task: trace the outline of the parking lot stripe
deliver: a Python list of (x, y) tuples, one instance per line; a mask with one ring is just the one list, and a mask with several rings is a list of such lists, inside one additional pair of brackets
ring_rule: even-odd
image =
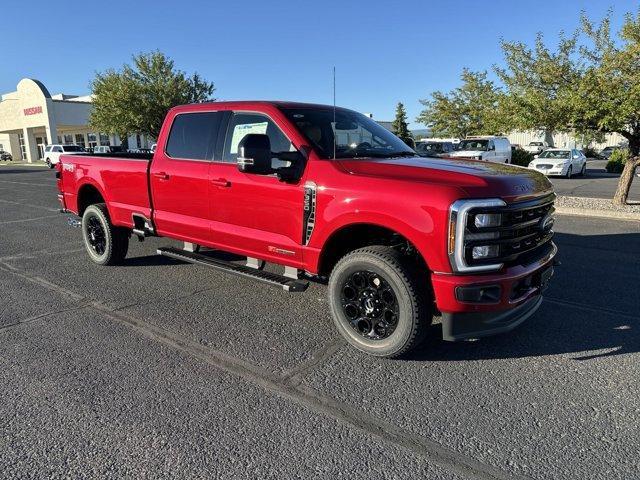
[(27, 204), (27, 203), (11, 201), (2, 199), (0, 199), (0, 202), (10, 204), (29, 207), (34, 208), (42, 209), (53, 212), (57, 212), (60, 210), (59, 209), (47, 207), (40, 205)]
[(17, 223), (28, 222), (46, 219), (51, 218), (57, 218), (60, 216), (56, 215), (51, 215), (47, 216), (39, 217), (24, 219), (14, 220), (4, 221), (0, 221), (0, 225)]

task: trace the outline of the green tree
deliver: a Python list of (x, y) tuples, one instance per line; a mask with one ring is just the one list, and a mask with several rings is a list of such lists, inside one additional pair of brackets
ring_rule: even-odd
[(418, 117), (417, 121), (429, 126), (434, 136), (448, 136), (464, 138), (470, 135), (493, 134), (500, 132), (500, 120), (496, 113), (501, 101), (501, 92), (492, 81), (488, 80), (486, 72), (473, 72), (465, 68), (461, 74), (462, 85), (447, 93), (437, 91), (431, 94), (431, 99), (420, 100), (425, 108)]
[(197, 73), (187, 77), (185, 72), (175, 69), (174, 62), (161, 52), (156, 51), (133, 56), (133, 66), (125, 64), (120, 71), (112, 69), (97, 74), (91, 83), (91, 89), (94, 96), (89, 125), (102, 132), (117, 133), (122, 139), (132, 133), (142, 133), (154, 138), (158, 137), (164, 118), (169, 109), (177, 105), (212, 100), (211, 95), (215, 89), (213, 84), (202, 79)]
[(577, 33), (568, 38), (561, 33), (557, 49), (553, 51), (546, 47), (542, 34), (538, 33), (533, 49), (521, 42), (500, 41), (505, 59), (505, 67), (494, 66), (495, 71), (505, 88), (505, 94), (501, 101), (499, 113), (504, 130), (533, 130), (544, 134), (547, 142), (552, 143), (554, 133), (571, 131), (571, 104), (576, 85), (581, 77), (579, 62), (576, 58), (578, 35)]
[(582, 28), (590, 43), (580, 49), (585, 63), (584, 74), (574, 92), (572, 110), (572, 125), (580, 132), (618, 133), (628, 141), (630, 155), (626, 161), (613, 200), (617, 204), (626, 204), (636, 168), (640, 165), (640, 11), (637, 15), (627, 14), (616, 41), (611, 32), (611, 11), (598, 25), (582, 14)]
[(396, 108), (396, 115), (394, 120), (392, 124), (392, 132), (406, 143), (410, 145), (414, 143), (413, 138), (408, 128), (407, 117), (406, 111), (403, 103), (399, 102)]

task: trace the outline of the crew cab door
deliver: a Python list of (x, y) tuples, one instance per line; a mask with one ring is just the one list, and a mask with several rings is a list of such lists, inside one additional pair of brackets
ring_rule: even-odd
[(164, 135), (165, 142), (156, 149), (150, 171), (150, 184), (155, 226), (158, 234), (196, 243), (207, 243), (210, 237), (209, 200), (210, 187), (209, 180), (209, 173), (218, 137), (218, 131), (223, 123), (224, 112), (199, 111), (179, 113), (168, 119), (171, 123), (170, 129)]
[[(234, 112), (229, 121), (221, 161), (212, 162), (210, 173), (210, 199), (211, 237), (213, 242), (223, 248), (277, 263), (302, 264), (302, 230), (304, 189), (301, 182), (287, 183), (280, 181), (275, 174), (242, 173), (237, 167), (238, 145), (247, 134), (267, 134), (270, 140), (272, 152), (295, 151), (290, 140), (270, 117), (262, 113)], [(275, 158), (271, 161), (274, 167), (285, 166), (283, 162)]]

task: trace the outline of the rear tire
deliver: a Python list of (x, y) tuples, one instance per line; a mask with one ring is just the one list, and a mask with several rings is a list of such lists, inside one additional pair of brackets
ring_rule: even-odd
[(586, 177), (586, 165), (587, 167), (586, 160), (582, 167), (580, 175), (583, 177)]
[(571, 179), (572, 175), (572, 166), (570, 165), (567, 170), (566, 174), (566, 178), (569, 179)]
[(128, 252), (129, 238), (129, 232), (127, 229), (113, 226), (110, 220), (107, 208), (105, 204), (101, 203), (88, 206), (82, 215), (82, 228), (84, 244), (88, 254), (92, 261), (100, 265), (116, 265), (122, 262)]
[(413, 263), (399, 252), (388, 246), (371, 246), (356, 250), (344, 256), (334, 267), (329, 280), (328, 294), (332, 316), (337, 329), (351, 345), (364, 352), (375, 356), (391, 358), (400, 357), (412, 350), (424, 340), (433, 317), (432, 304), (428, 287), (428, 276), (419, 274)]

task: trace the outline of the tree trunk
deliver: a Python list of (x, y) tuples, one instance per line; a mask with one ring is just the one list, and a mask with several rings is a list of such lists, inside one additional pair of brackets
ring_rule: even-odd
[(620, 177), (616, 192), (613, 198), (613, 203), (619, 205), (626, 205), (631, 185), (634, 178), (634, 174), (637, 167), (640, 166), (640, 156), (636, 156), (631, 158), (626, 162), (622, 173)]

